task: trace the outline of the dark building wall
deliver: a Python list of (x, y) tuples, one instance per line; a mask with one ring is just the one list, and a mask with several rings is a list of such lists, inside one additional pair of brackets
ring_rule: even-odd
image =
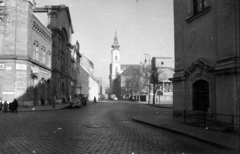
[(240, 52), (239, 47), (239, 10), (240, 2), (237, 0), (205, 0), (209, 2), (209, 7), (195, 15), (194, 12), (193, 0), (178, 0), (174, 2), (174, 19), (175, 41), (175, 73), (173, 79), (174, 97), (173, 101), (174, 115), (182, 115), (184, 109), (193, 110), (193, 102), (197, 100), (193, 100), (193, 84), (199, 80), (203, 80), (207, 82), (209, 86), (209, 90), (208, 94), (209, 98), (209, 105), (208, 112), (213, 113), (221, 113), (233, 115), (239, 115), (239, 66), (239, 56)]
[(56, 98), (68, 97), (73, 94), (72, 93), (72, 81), (74, 80), (72, 76), (72, 72), (71, 72), (73, 65), (71, 61), (71, 53), (70, 49), (71, 45), (70, 43), (71, 39), (71, 35), (73, 32), (70, 15), (69, 12), (68, 7), (61, 5), (59, 6), (47, 6), (44, 8), (48, 10), (48, 15), (50, 20), (49, 24), (47, 27), (51, 30), (53, 37), (53, 45), (52, 49), (53, 55), (52, 63), (53, 77), (54, 78), (53, 83), (54, 87), (52, 93), (58, 97)]

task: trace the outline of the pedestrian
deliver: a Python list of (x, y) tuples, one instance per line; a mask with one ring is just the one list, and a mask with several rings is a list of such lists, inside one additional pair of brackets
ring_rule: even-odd
[(42, 97), (40, 100), (41, 101), (41, 105), (44, 106), (45, 105), (45, 101)]
[(50, 95), (48, 99), (48, 104), (52, 105), (52, 99)]
[(12, 111), (12, 114), (14, 110), (14, 106), (12, 102), (10, 102), (8, 106), (8, 107), (11, 113)]
[(55, 109), (56, 97), (57, 96), (53, 96), (53, 109)]
[(96, 97), (94, 95), (94, 103), (96, 103)]
[(66, 102), (66, 101), (65, 97), (62, 97), (62, 103), (65, 104)]
[(8, 108), (8, 104), (7, 101), (5, 101), (3, 106), (5, 114), (6, 113), (7, 113)]
[(1, 101), (0, 103), (0, 113), (2, 113), (3, 107), (3, 103)]
[(12, 103), (13, 107), (13, 111), (11, 112), (16, 112), (17, 114), (18, 110), (18, 103), (17, 99), (14, 99)]

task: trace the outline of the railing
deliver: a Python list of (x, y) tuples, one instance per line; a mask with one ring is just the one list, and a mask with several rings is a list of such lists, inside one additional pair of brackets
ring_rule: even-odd
[(212, 113), (201, 111), (196, 111), (184, 110), (184, 123), (190, 123), (195, 125), (202, 126), (205, 128), (213, 126), (213, 127), (215, 126), (221, 128), (228, 129), (232, 129), (235, 127), (239, 127), (239, 124), (237, 124), (237, 120), (236, 120), (238, 116), (234, 115), (222, 114), (216, 113)]

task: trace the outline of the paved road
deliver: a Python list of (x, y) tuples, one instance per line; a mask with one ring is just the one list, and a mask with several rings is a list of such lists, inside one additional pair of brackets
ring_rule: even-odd
[(76, 154), (84, 154), (88, 153), (97, 154), (137, 154), (174, 153), (229, 153), (232, 151), (227, 151), (218, 147), (212, 146), (194, 139), (149, 126), (134, 122), (130, 119), (134, 116), (141, 115), (147, 116), (152, 114), (159, 115), (171, 114), (171, 110), (167, 109), (158, 108), (141, 104), (132, 103), (110, 102), (99, 102), (96, 104), (90, 104), (86, 107), (79, 109), (69, 109), (54, 111), (25, 112), (0, 114), (0, 153), (7, 154), (8, 153), (13, 154), (18, 153), (29, 154), (33, 153), (42, 154)]

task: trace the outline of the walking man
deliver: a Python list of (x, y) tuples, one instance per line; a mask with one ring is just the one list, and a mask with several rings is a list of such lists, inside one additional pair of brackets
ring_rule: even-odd
[(13, 106), (13, 112), (16, 112), (17, 114), (18, 110), (17, 111), (18, 107), (18, 102), (15, 98), (12, 103), (14, 104), (12, 104)]
[(6, 113), (7, 113), (8, 108), (8, 104), (7, 101), (5, 101), (3, 106), (5, 114)]

